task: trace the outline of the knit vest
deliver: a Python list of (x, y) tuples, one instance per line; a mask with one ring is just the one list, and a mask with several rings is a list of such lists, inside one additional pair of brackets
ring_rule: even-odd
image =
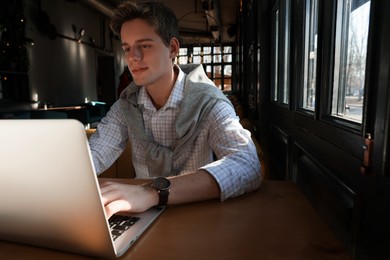
[(180, 105), (177, 119), (176, 119), (174, 128), (177, 138), (172, 145), (172, 148), (162, 146), (154, 142), (146, 133), (141, 110), (137, 102), (139, 87), (134, 82), (122, 92), (119, 102), (125, 116), (128, 129), (137, 141), (141, 142), (146, 152), (146, 160), (150, 177), (164, 176), (165, 177), (179, 174), (172, 171), (172, 162), (182, 155), (181, 151), (196, 138), (206, 121), (210, 112), (218, 101), (222, 100), (233, 106), (221, 91), (214, 84), (207, 76), (204, 71), (202, 65), (190, 64), (180, 66), (187, 75), (184, 88), (184, 97)]

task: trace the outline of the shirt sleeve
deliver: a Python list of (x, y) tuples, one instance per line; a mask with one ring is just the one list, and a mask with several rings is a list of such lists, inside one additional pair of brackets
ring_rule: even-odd
[(106, 115), (97, 126), (97, 130), (89, 139), (89, 143), (92, 156), (96, 172), (99, 174), (110, 167), (115, 161), (122, 153), (126, 147), (128, 138), (128, 134), (126, 125), (124, 123), (123, 113), (119, 106), (119, 102), (115, 102)]
[(208, 119), (208, 123), (210, 131), (209, 143), (214, 152), (217, 157), (217, 160), (201, 168), (211, 174), (216, 180), (220, 187), (221, 193), (220, 198), (222, 201), (257, 189), (261, 183), (261, 173), (260, 162), (256, 152), (256, 148), (251, 138), (251, 133), (243, 128), (233, 108), (224, 101), (219, 101), (213, 109)]

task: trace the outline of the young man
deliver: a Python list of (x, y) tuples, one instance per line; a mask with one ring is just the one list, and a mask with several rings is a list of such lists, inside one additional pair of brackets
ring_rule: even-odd
[(130, 185), (111, 182), (101, 182), (101, 190), (104, 204), (108, 216), (123, 211), (141, 212), (155, 205), (185, 203), (216, 198), (223, 200), (257, 189), (261, 182), (260, 165), (256, 150), (248, 131), (242, 128), (230, 102), (205, 74), (201, 65), (176, 66), (173, 62), (179, 51), (178, 30), (178, 22), (173, 12), (161, 3), (151, 2), (134, 3), (128, 2), (120, 6), (115, 10), (111, 25), (113, 32), (120, 36), (127, 64), (133, 78), (133, 83), (123, 91), (118, 101), (114, 104), (98, 126), (96, 133), (90, 139), (90, 145), (95, 167), (98, 173), (104, 171), (117, 159), (124, 149), (128, 140), (132, 143), (133, 162), (137, 177), (151, 181), (143, 185)]

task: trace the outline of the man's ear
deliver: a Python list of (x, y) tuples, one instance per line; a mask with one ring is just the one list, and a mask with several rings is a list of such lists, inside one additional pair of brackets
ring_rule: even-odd
[(170, 41), (170, 54), (172, 59), (175, 59), (179, 52), (180, 46), (180, 44), (177, 38), (173, 37), (172, 37)]

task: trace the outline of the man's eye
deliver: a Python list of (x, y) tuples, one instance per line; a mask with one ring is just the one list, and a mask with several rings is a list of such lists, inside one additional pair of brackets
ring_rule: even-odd
[(122, 50), (126, 53), (128, 53), (130, 50), (130, 48), (125, 48)]
[(150, 47), (150, 45), (144, 44), (140, 46), (142, 47), (141, 48), (145, 49)]

